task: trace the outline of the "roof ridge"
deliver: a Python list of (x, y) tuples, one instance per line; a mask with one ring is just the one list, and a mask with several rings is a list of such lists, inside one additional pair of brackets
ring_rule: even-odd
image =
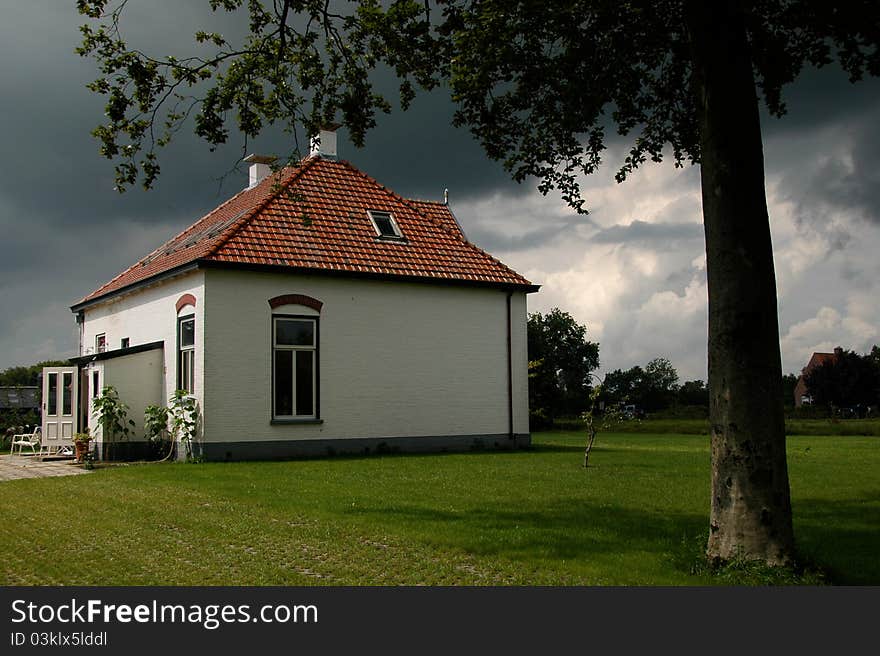
[[(236, 233), (280, 195), (283, 190), (289, 188), (304, 171), (312, 166), (316, 159), (311, 157), (302, 159), (296, 167), (283, 167), (278, 173), (278, 178), (288, 168), (292, 169), (287, 180), (277, 182), (278, 188), (267, 196), (263, 201), (256, 205), (224, 230), (210, 250), (198, 259), (203, 259), (214, 255), (228, 243)], [(264, 180), (271, 177), (267, 176)]]
[(433, 202), (431, 201), (417, 201), (400, 196), (398, 193), (383, 185), (368, 174), (362, 171), (346, 160), (338, 160), (343, 164), (373, 183), (377, 184), (393, 196), (404, 202), (419, 214), (427, 219), (433, 224), (441, 229), (446, 234), (458, 240), (502, 267), (507, 271), (524, 280), (526, 280), (522, 275), (515, 271), (493, 256), (464, 237), (463, 232), (456, 235), (441, 222), (426, 214), (418, 208), (414, 206), (414, 202)]

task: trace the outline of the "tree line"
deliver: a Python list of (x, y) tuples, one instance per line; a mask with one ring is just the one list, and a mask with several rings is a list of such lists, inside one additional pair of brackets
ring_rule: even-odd
[[(18, 388), (23, 387), (37, 387), (37, 400), (42, 396), (39, 388), (40, 376), (44, 366), (64, 366), (70, 363), (63, 361), (53, 360), (40, 362), (32, 365), (10, 367), (0, 372), (0, 387)], [(15, 433), (21, 430), (26, 426), (32, 426), (38, 423), (40, 418), (38, 412), (31, 408), (15, 408), (0, 407), (0, 446), (6, 446), (7, 434)]]
[[(588, 410), (590, 393), (594, 385), (601, 384), (600, 407), (633, 406), (631, 414), (671, 412), (692, 417), (708, 417), (710, 395), (708, 385), (701, 379), (680, 381), (678, 372), (666, 357), (655, 357), (643, 366), (637, 365), (625, 370), (617, 369), (599, 376), (599, 344), (588, 339), (586, 326), (578, 324), (570, 314), (557, 307), (546, 313), (530, 313), (528, 319), (529, 388), (531, 427), (535, 429), (550, 427), (556, 420), (579, 416)], [(880, 348), (876, 344), (870, 352), (861, 355), (853, 351), (839, 350), (834, 357), (809, 371), (804, 376), (812, 406), (830, 414), (860, 416), (875, 415), (880, 404)], [(783, 377), (784, 403), (789, 410), (793, 407), (798, 375), (789, 374)]]
[(600, 377), (596, 372), (599, 367), (599, 344), (588, 339), (586, 327), (577, 323), (569, 313), (556, 307), (547, 313), (531, 313), (528, 318), (529, 396), (532, 428), (549, 427), (556, 419), (579, 416), (588, 409), (590, 393), (594, 385), (601, 384), (600, 405), (604, 407), (626, 405), (635, 406), (636, 412), (656, 412), (678, 407), (699, 407), (703, 415), (708, 412), (709, 390), (704, 380), (689, 380), (680, 384), (678, 373), (670, 361), (663, 357), (656, 357), (643, 366), (638, 365), (626, 370), (616, 369)]
[(59, 360), (52, 360), (48, 361), (44, 361), (31, 365), (10, 367), (0, 372), (0, 387), (33, 386), (38, 386), (43, 368), (53, 366), (65, 366), (69, 365), (69, 361)]
[[(876, 409), (880, 404), (880, 347), (874, 345), (871, 351), (861, 355), (852, 350), (836, 349), (833, 357), (828, 359), (804, 373), (804, 382), (806, 386), (809, 405), (827, 410), (831, 414), (846, 414), (864, 417), (869, 414), (876, 414)], [(799, 377), (791, 374), (785, 377), (786, 391), (790, 390), (790, 403), (794, 405), (794, 391)]]

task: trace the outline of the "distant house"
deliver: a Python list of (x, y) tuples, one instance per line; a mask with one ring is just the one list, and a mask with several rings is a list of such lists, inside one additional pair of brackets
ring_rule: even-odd
[[(446, 203), (405, 199), (335, 155), (336, 134), (324, 131), (313, 142), (312, 154), (294, 166), (273, 173), (266, 158), (250, 157), (250, 185), (72, 307), (80, 328), (80, 356), (74, 359), (76, 371), (54, 371), (58, 400), (79, 394), (83, 401), (78, 418), (54, 430), (60, 440), (88, 422), (94, 399), (107, 383), (116, 387), (140, 430), (145, 405), (164, 402), (179, 388), (196, 397), (203, 417), (199, 450), (206, 459), (236, 459), (379, 450), (431, 450), (521, 446), (529, 443), (527, 376), (526, 297), (539, 288), (469, 241)], [(132, 457), (143, 442), (131, 443)], [(92, 427), (101, 449), (100, 428)]]
[(813, 353), (807, 365), (802, 369), (802, 373), (799, 377), (794, 390), (794, 402), (796, 407), (800, 407), (806, 404), (808, 405), (812, 403), (812, 399), (805, 381), (806, 376), (814, 369), (827, 363), (831, 363), (835, 362), (842, 352), (842, 347), (836, 347), (833, 353), (817, 352)]
[(20, 410), (21, 411), (35, 411), (39, 409), (39, 400), (38, 387), (34, 386), (2, 386), (0, 389), (0, 411)]

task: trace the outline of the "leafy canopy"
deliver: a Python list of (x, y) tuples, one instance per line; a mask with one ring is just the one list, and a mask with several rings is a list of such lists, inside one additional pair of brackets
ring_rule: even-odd
[[(218, 32), (196, 31), (193, 48), (205, 54), (182, 58), (150, 54), (128, 47), (119, 29), (128, 0), (77, 0), (79, 12), (87, 17), (78, 54), (97, 58), (100, 74), (88, 87), (106, 98), (106, 121), (94, 130), (104, 156), (115, 162), (117, 188), (121, 191), (139, 180), (148, 189), (160, 173), (157, 153), (193, 115), (195, 132), (213, 147), (228, 141), (233, 124), (247, 139), (257, 136), (267, 125), (279, 124), (295, 136), (297, 126), (312, 134), (329, 123), (342, 122), (356, 146), (361, 146), (378, 113), (390, 112), (392, 102), (374, 88), (373, 73), (388, 68), (400, 79), (399, 102), (406, 109), (419, 89), (430, 90), (446, 83), (457, 106), (455, 124), (469, 127), (491, 158), (500, 160), (518, 182), (535, 175), (544, 194), (556, 188), (575, 209), (584, 210), (577, 176), (593, 172), (600, 163), (608, 124), (634, 141), (617, 173), (619, 181), (648, 159), (658, 161), (669, 151), (677, 167), (700, 159), (684, 1), (558, 0), (549, 5), (543, 0), (412, 0), (341, 2), (319, 0), (207, 0), (206, 10), (246, 14), (249, 35), (235, 44)], [(758, 91), (773, 116), (785, 113), (781, 90), (808, 64), (821, 67), (836, 59), (853, 80), (880, 73), (878, 9), (872, 0), (858, 0), (837, 5), (820, 0), (762, 1), (748, 4), (747, 27)]]
[[(625, 403), (632, 404), (645, 411), (652, 412), (672, 406), (679, 389), (679, 375), (668, 359), (660, 357), (653, 359), (643, 368), (637, 365), (627, 370), (615, 370), (608, 373), (605, 378), (603, 388), (604, 400), (610, 405)], [(702, 381), (691, 381), (690, 386), (702, 385)]]
[(854, 351), (842, 350), (835, 352), (835, 357), (824, 362), (805, 374), (805, 383), (815, 405), (841, 408), (843, 407), (880, 405), (880, 360), (876, 359), (877, 346), (871, 354), (860, 355)]
[(578, 324), (570, 314), (554, 307), (548, 314), (536, 312), (529, 315), (527, 324), (528, 356), (531, 363), (529, 383), (529, 406), (535, 411), (540, 411), (548, 421), (563, 415), (576, 415), (586, 410), (590, 402), (591, 372), (599, 367), (599, 345), (586, 339), (586, 327)]

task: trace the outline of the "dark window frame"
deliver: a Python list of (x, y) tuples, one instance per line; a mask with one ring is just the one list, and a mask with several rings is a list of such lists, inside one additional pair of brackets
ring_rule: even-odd
[[(195, 380), (195, 349), (196, 345), (195, 322), (195, 314), (181, 315), (177, 319), (176, 375), (177, 390), (184, 390), (190, 394), (194, 394)], [(184, 347), (183, 348), (181, 338), (182, 332), (181, 328), (183, 323), (190, 320), (193, 321), (193, 345)], [(190, 370), (191, 376), (191, 383), (192, 390), (183, 384), (183, 361), (184, 353), (188, 354), (192, 353), (191, 359), (192, 365)]]
[[(270, 421), (274, 424), (313, 423), (322, 423), (320, 408), (320, 319), (318, 315), (305, 315), (272, 313), (270, 317), (270, 359), (271, 363), (270, 398)], [(275, 363), (277, 350), (287, 350), (295, 352), (299, 350), (314, 350), (314, 386), (313, 390), (314, 404), (314, 415), (276, 415), (276, 370)], [(314, 322), (314, 347), (312, 348), (290, 345), (276, 346), (276, 323), (278, 319), (286, 320), (305, 320)], [(293, 386), (295, 395), (295, 383)], [(295, 397), (293, 403), (295, 409)]]

